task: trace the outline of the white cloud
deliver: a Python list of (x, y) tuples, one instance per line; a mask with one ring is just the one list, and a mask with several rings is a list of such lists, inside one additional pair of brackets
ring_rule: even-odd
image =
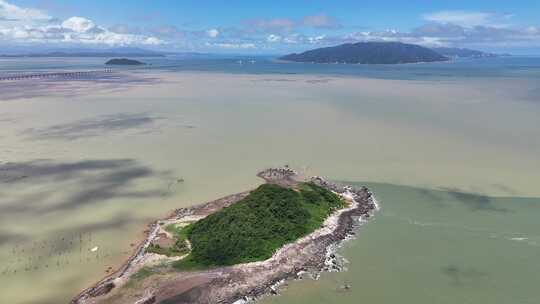
[(284, 42), (290, 44), (295, 44), (299, 42), (298, 40), (299, 40), (300, 35), (298, 34), (293, 34), (288, 36), (283, 39)]
[(323, 14), (319, 14), (317, 15), (310, 15), (299, 19), (283, 18), (264, 18), (252, 19), (244, 21), (245, 25), (249, 28), (245, 30), (252, 32), (278, 33), (282, 34), (291, 33), (295, 30), (302, 28), (325, 29), (337, 29), (342, 27), (336, 18)]
[(0, 0), (0, 22), (44, 22), (52, 20), (52, 17), (45, 13), (39, 10), (30, 8), (22, 8), (15, 5), (11, 4), (4, 0)]
[(217, 29), (213, 28), (215, 29), (210, 29), (206, 31), (206, 34), (211, 38), (216, 38), (220, 33)]
[(78, 33), (83, 33), (95, 28), (96, 26), (91, 20), (81, 17), (75, 16), (66, 20), (62, 23), (62, 27), (66, 28)]
[(317, 44), (323, 42), (328, 37), (325, 35), (318, 35), (320, 36), (310, 37), (308, 38), (308, 42), (312, 44)]
[(75, 42), (85, 44), (103, 44), (113, 46), (117, 45), (121, 45), (121, 46), (138, 44), (143, 45), (159, 45), (164, 43), (163, 41), (157, 38), (153, 37), (148, 37), (139, 35), (123, 34), (116, 33), (108, 31), (104, 31), (97, 34), (89, 33), (91, 34), (85, 34), (67, 33), (64, 37), (64, 41), (69, 42)]
[(271, 34), (267, 36), (267, 42), (273, 43), (280, 42), (282, 39), (282, 37), (278, 35), (272, 34)]
[(337, 37), (328, 37), (318, 40), (316, 44), (324, 44), (369, 41), (396, 41), (422, 45), (430, 47), (437, 46), (480, 47), (506, 47), (510, 46), (531, 47), (536, 47), (540, 46), (540, 29), (534, 26), (523, 28), (515, 27), (507, 28), (484, 26), (467, 27), (451, 24), (429, 24), (416, 28), (409, 32), (403, 32), (394, 30), (378, 31), (368, 31), (352, 33), (344, 36), (340, 39)]
[(432, 13), (423, 16), (425, 20), (433, 22), (442, 23), (446, 23), (458, 25), (466, 27), (485, 26), (503, 27), (507, 26), (507, 21), (513, 16), (506, 14), (498, 14), (486, 12), (455, 11), (441, 11)]
[(216, 47), (226, 49), (253, 49), (257, 48), (255, 44), (253, 43), (206, 43), (206, 46), (212, 47)]
[(308, 16), (304, 17), (301, 21), (301, 25), (308, 27), (316, 28), (331, 29), (335, 29), (341, 27), (339, 23), (336, 19), (325, 14), (319, 14), (321, 15), (316, 15)]
[(139, 33), (141, 32), (139, 28), (135, 27), (132, 27), (126, 24), (116, 24), (110, 27), (109, 26), (109, 31), (122, 34), (132, 34)]
[(269, 47), (273, 49), (287, 48), (291, 45), (305, 48), (363, 41), (398, 41), (429, 46), (490, 47), (503, 46), (515, 46), (536, 47), (540, 46), (540, 26), (520, 26), (512, 24), (512, 15), (488, 12), (460, 11), (442, 11), (434, 12), (421, 16), (427, 23), (409, 31), (391, 30), (354, 32), (345, 34), (334, 30), (342, 27), (336, 19), (324, 14), (313, 15), (300, 18), (263, 18), (244, 21), (243, 27), (224, 27), (210, 28), (193, 31), (183, 30), (171, 25), (166, 25), (150, 28), (132, 28), (128, 25), (122, 24), (106, 28), (83, 16), (74, 16), (62, 21), (55, 18), (43, 10), (22, 7), (9, 3), (10, 0), (0, 0), (0, 44), (33, 43), (40, 44), (44, 43), (114, 45), (167, 45), (171, 47), (188, 47), (192, 49), (210, 48), (226, 50), (240, 50), (263, 49)]
[(284, 18), (280, 18), (266, 19), (263, 18), (259, 19), (254, 19), (245, 21), (249, 31), (255, 31), (278, 32), (282, 33), (285, 32), (289, 32), (293, 30), (296, 26), (296, 22), (293, 20)]
[(530, 26), (525, 29), (526, 34), (527, 33), (533, 35), (540, 35), (540, 27)]
[(159, 45), (165, 42), (155, 37), (143, 35), (117, 32), (107, 29), (95, 24), (92, 20), (78, 16), (71, 17), (65, 20), (61, 23), (44, 12), (36, 9), (28, 8), (22, 8), (11, 4), (4, 0), (0, 0), (0, 39), (13, 43), (66, 43), (89, 44), (122, 45)]

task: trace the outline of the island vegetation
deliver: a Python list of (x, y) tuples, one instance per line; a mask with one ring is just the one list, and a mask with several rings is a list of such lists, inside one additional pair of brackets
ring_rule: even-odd
[(231, 265), (268, 259), (280, 247), (312, 232), (319, 228), (325, 219), (335, 210), (345, 206), (345, 201), (333, 192), (312, 183), (301, 183), (294, 189), (272, 184), (263, 184), (243, 199), (238, 202), (184, 228), (178, 235), (185, 235), (191, 244), (191, 252), (189, 256), (176, 262), (176, 269), (197, 268)]
[(202, 204), (186, 208), (175, 209), (168, 217), (151, 223), (145, 232), (146, 236), (122, 267), (75, 297), (71, 303), (83, 304), (94, 303), (143, 303), (147, 304), (164, 303), (232, 303), (249, 301), (265, 294), (275, 294), (278, 283), (290, 279), (303, 278), (306, 273), (316, 277), (320, 271), (342, 271), (344, 263), (335, 252), (336, 245), (354, 235), (360, 219), (367, 221), (378, 207), (369, 189), (338, 185), (318, 176), (308, 178), (299, 175), (287, 166), (279, 168), (265, 169), (256, 175), (267, 182), (253, 190), (233, 194)]
[(110, 60), (105, 63), (107, 65), (144, 65), (146, 64), (142, 62), (137, 60), (125, 58), (115, 58)]
[(331, 47), (320, 48), (297, 54), (296, 53), (284, 56), (279, 59), (289, 61), (315, 63), (338, 63), (361, 64), (396, 64), (426, 62), (448, 61), (448, 58), (430, 49), (418, 45), (395, 42), (362, 42), (358, 43), (349, 43)]

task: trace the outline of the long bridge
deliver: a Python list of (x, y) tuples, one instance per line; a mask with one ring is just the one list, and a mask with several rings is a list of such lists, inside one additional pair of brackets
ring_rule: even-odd
[(97, 76), (100, 74), (108, 73), (112, 73), (114, 71), (111, 69), (106, 69), (102, 70), (80, 71), (61, 72), (39, 73), (24, 73), (5, 75), (0, 75), (0, 81), (26, 80), (29, 79), (37, 79), (60, 78), (67, 78), (71, 79), (82, 78), (86, 77)]

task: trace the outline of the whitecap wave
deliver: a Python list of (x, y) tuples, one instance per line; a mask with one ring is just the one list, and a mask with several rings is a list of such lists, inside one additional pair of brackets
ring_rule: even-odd
[(529, 239), (526, 237), (514, 237), (509, 239), (512, 241), (525, 241)]

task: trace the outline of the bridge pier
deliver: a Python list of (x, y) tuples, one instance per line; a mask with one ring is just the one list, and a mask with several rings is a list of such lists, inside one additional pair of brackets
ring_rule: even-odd
[(113, 71), (110, 69), (106, 69), (104, 70), (81, 71), (73, 72), (63, 72), (47, 73), (25, 74), (14, 75), (4, 76), (0, 76), (0, 81), (10, 81), (31, 79), (54, 78), (59, 78), (57, 77), (73, 79), (81, 77), (97, 76), (100, 74), (112, 73)]

